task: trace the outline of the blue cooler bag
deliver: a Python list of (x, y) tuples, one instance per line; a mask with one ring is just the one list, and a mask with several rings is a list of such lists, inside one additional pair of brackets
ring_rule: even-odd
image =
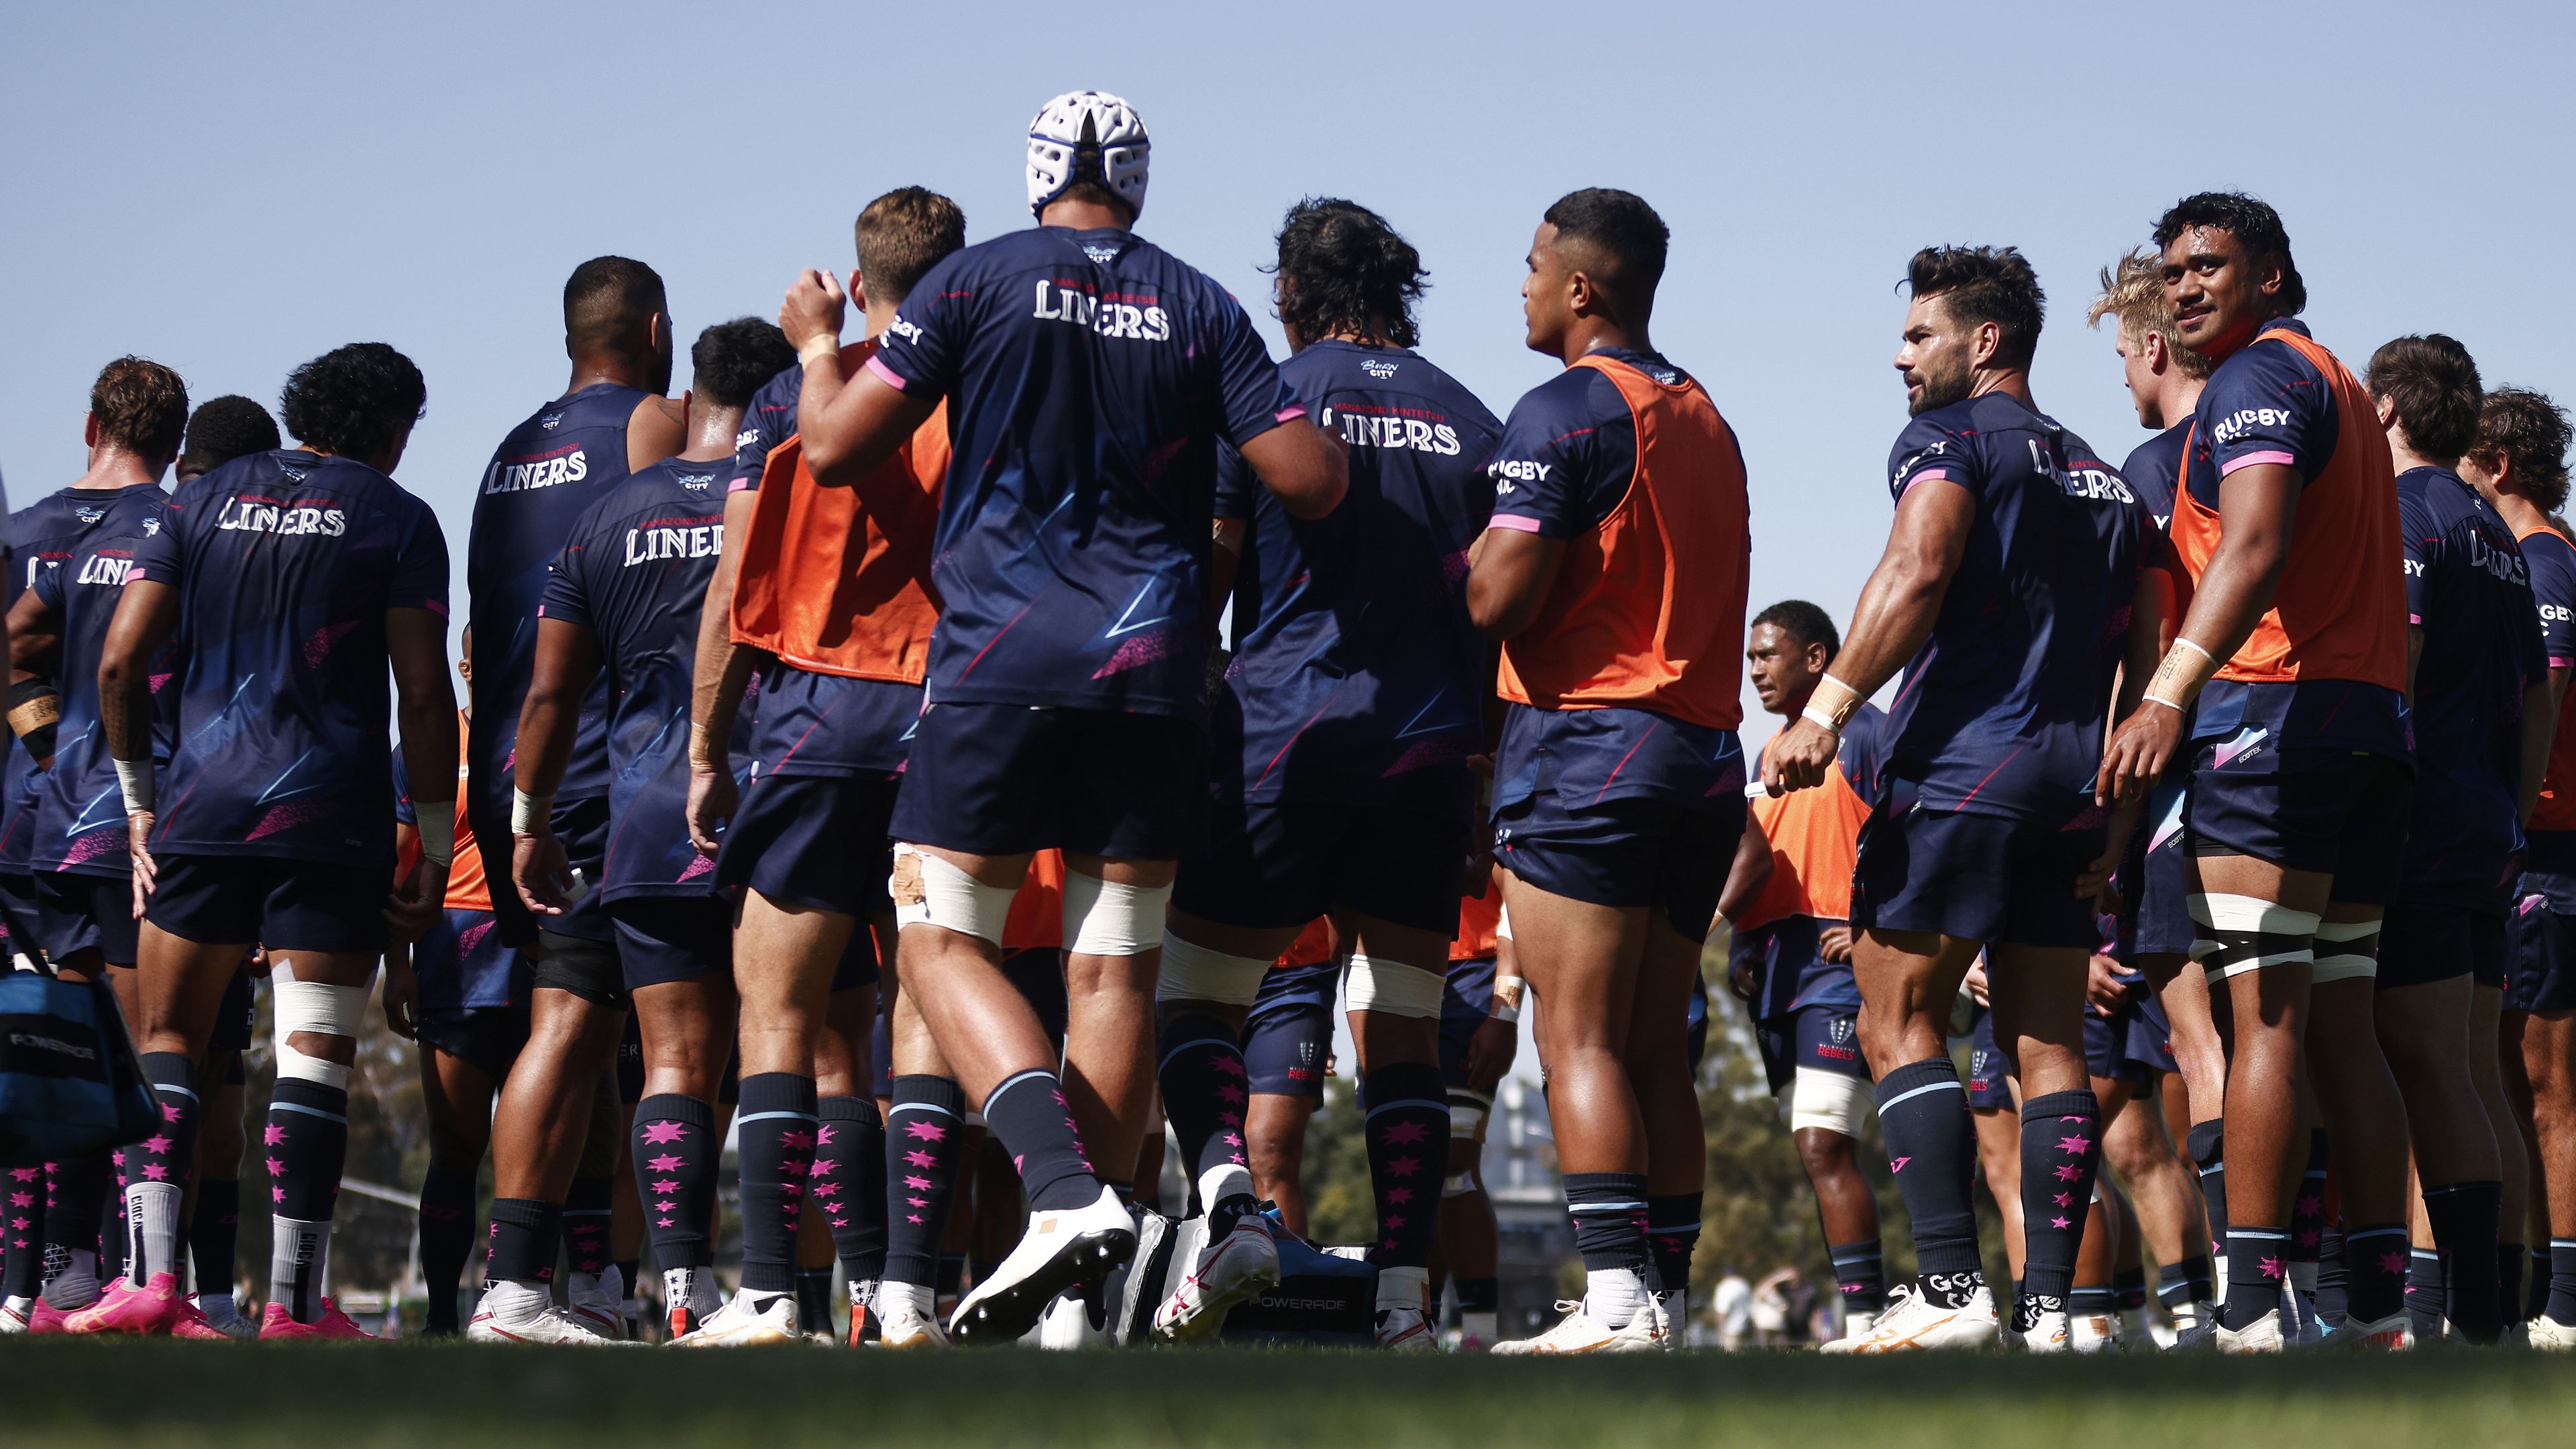
[(76, 982), (19, 970), (0, 977), (0, 1162), (51, 1161), (144, 1139), (160, 1117), (112, 993), (103, 982)]

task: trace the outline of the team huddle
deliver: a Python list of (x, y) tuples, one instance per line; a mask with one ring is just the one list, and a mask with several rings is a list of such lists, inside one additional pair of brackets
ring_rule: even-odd
[[(1137, 235), (1151, 145), (1127, 102), (1089, 91), (1050, 101), (1028, 133), (1030, 227), (971, 247), (953, 201), (905, 186), (859, 212), (854, 272), (804, 272), (778, 314), (706, 327), (672, 396), (676, 338), (659, 275), (622, 256), (583, 262), (564, 289), (569, 384), (502, 439), (476, 491), (459, 654), (448, 655), (448, 549), (437, 517), (392, 479), (428, 389), (384, 343), (351, 344), (298, 367), (270, 415), (129, 356), (96, 382), (85, 476), (15, 515), (0, 916), (16, 966), (114, 991), (160, 1119), (143, 1140), (65, 1160), (6, 1163), (0, 1331), (363, 1339), (325, 1287), (366, 1003), (419, 1045), (432, 1155), (418, 1210), (431, 1330), (487, 1341), (600, 1346), (636, 1337), (643, 1247), (661, 1273), (661, 1330), (675, 1345), (1179, 1342), (1300, 1326), (1318, 1292), (1354, 1293), (1351, 1341), (1428, 1352), (1452, 1298), (1469, 1348), (1538, 1355), (1666, 1350), (1680, 1341), (1709, 1165), (1697, 1089), (1702, 951), (1717, 925), (1819, 1205), (1850, 1331), (1826, 1351), (2099, 1350), (2136, 1331), (2149, 1256), (2181, 1341), (2236, 1352), (2457, 1337), (2576, 1349), (2576, 751), (2556, 726), (2576, 638), (2565, 414), (2535, 392), (2484, 389), (2467, 351), (2438, 333), (2387, 343), (2359, 377), (2312, 338), (2281, 218), (2240, 194), (2186, 197), (2101, 281), (2146, 443), (2116, 466), (2034, 406), (2041, 286), (2012, 248), (1928, 247), (1910, 262), (1888, 545), (1843, 630), (1803, 600), (1748, 614), (1749, 497), (1734, 427), (1648, 332), (1668, 231), (1640, 197), (1587, 188), (1548, 208), (1527, 253), (1526, 346), (1565, 365), (1500, 419), (1416, 350), (1422, 259), (1380, 215), (1344, 199), (1299, 201), (1276, 236), (1280, 363), (1224, 288)], [(1533, 1338), (1499, 1340), (1496, 1229), (1478, 1154), (1527, 1007), (1586, 1288)], [(1341, 998), (1377, 1230), (1363, 1247), (1317, 1248), (1297, 1181)], [(267, 1304), (254, 1324), (231, 1292), (255, 978), (267, 978), (277, 1074), (257, 1146), (274, 1227)], [(1917, 1273), (1891, 1287), (1861, 1142), (1872, 1112), (1908, 1213)], [(2006, 1226), (2011, 1286), (1987, 1284), (1971, 1193), (1981, 1164)], [(736, 1291), (715, 1274), (720, 1160), (731, 1137), (739, 1186)], [(1750, 763), (1737, 740), (1746, 667), (1783, 731)], [(458, 1312), (487, 1153), (493, 1178), (479, 1302)], [(1167, 1125), (1186, 1201), (1160, 1200)]]

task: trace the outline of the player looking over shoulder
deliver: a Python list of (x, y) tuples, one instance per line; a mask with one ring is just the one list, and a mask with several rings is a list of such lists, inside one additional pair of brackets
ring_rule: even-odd
[(2407, 605), (2397, 492), (2386, 439), (2364, 386), (2295, 319), (2307, 297), (2277, 211), (2243, 194), (2200, 193), (2170, 207), (2154, 229), (2180, 342), (2215, 365), (2200, 399), (2169, 535), (2191, 590), (2180, 628), (2158, 662), (2130, 661), (2147, 687), (2106, 744), (2099, 797), (2134, 808), (2179, 758), (2191, 766), (2185, 811), (2197, 959), (2232, 1016), (2225, 1112), (2225, 1293), (2218, 1344), (2227, 1351), (2270, 1352), (2286, 1345), (2278, 1303), (2308, 1147), (2296, 1082), (2304, 1064), (2329, 1131), (2342, 1200), (2353, 1334), (2369, 1346), (2402, 1346), (2406, 1111), (2377, 1040), (2369, 993), (2353, 989), (2312, 997), (2312, 987), (2374, 976), (2383, 909), (2399, 876), (2413, 760), (2406, 733)]
[[(1340, 502), (1347, 483), (1342, 453), (1288, 394), (1247, 316), (1223, 289), (1131, 231), (1145, 194), (1149, 139), (1131, 106), (1087, 91), (1050, 101), (1030, 126), (1028, 195), (1039, 225), (951, 254), (922, 279), (861, 373), (846, 379), (839, 364), (840, 288), (808, 272), (781, 313), (806, 365), (799, 420), (807, 466), (824, 487), (861, 483), (947, 400), (953, 456), (974, 461), (951, 472), (942, 495), (934, 577), (945, 608), (932, 641), (926, 699), (892, 821), (901, 973), (949, 1063), (1021, 1169), (1032, 1212), (1029, 1234), (959, 1305), (950, 1332), (1015, 1340), (1062, 1290), (1090, 1286), (1134, 1250), (1133, 1222), (1091, 1163), (1130, 1170), (1151, 1097), (1150, 1000), (1175, 862), (1185, 849), (1204, 756), (1206, 565), (1218, 444), (1230, 442), (1294, 518), (1322, 518)], [(1000, 969), (1002, 927), (1031, 855), (1049, 845), (1066, 852), (1064, 911), (1071, 1017), (1063, 1080), (1033, 1011)], [(745, 1034), (768, 1028), (746, 1011)]]
[[(98, 664), (100, 719), (128, 815), (135, 906), (141, 910), (139, 1046), (164, 1119), (127, 1194), (144, 1260), (138, 1273), (69, 1327), (132, 1332), (170, 1331), (191, 1316), (177, 1292), (178, 1215), (201, 1113), (195, 1069), (214, 1030), (214, 1011), (252, 944), (267, 948), (275, 997), (277, 1080), (262, 1137), (273, 1209), (271, 1285), (262, 1338), (365, 1337), (321, 1292), (348, 1131), (348, 1081), (368, 992), (392, 930), (416, 940), (439, 915), (453, 853), (448, 822), (458, 741), (444, 645), (448, 556), (433, 512), (390, 479), (426, 397), (420, 372), (383, 343), (358, 343), (324, 354), (291, 375), (281, 402), (286, 427), (301, 446), (240, 458), (186, 485), (136, 549)], [(395, 719), (422, 816), (422, 865), (411, 896), (385, 899), (394, 864), (394, 794), (384, 742)], [(175, 753), (155, 781), (150, 668), (163, 643), (180, 644)]]
[(1516, 404), (1495, 451), (1493, 516), (1471, 555), (1467, 604), (1480, 630), (1503, 643), (1499, 691), (1511, 704), (1495, 760), (1494, 843), (1521, 973), (1543, 1005), (1550, 1096), (1569, 1211), (1586, 1268), (1586, 1295), (1542, 1335), (1495, 1346), (1507, 1355), (1653, 1351), (1669, 1346), (1664, 1293), (1685, 1289), (1689, 1234), (1658, 1255), (1647, 1224), (1698, 1224), (1706, 1145), (1687, 1058), (1686, 1021), (1701, 949), (1744, 828), (1738, 663), (1750, 549), (1744, 467), (1734, 433), (1699, 382), (1655, 350), (1648, 328), (1670, 236), (1661, 218), (1637, 195), (1595, 187), (1562, 196), (1539, 222), (1527, 257), (1525, 345), (1566, 365)]
[[(1845, 646), (1801, 717), (1764, 752), (1768, 787), (1809, 788), (1832, 767), (1847, 720), (1903, 665), (1906, 676), (1886, 725), (1886, 797), (1860, 834), (1851, 901), (1861, 1044), (1876, 1078), (1881, 1127), (1909, 1209), (1919, 1271), (1867, 1334), (1828, 1345), (1829, 1351), (1879, 1353), (2008, 1341), (2042, 1352), (2069, 1348), (2068, 1300), (2098, 1160), (2102, 1112), (2086, 1078), (2082, 1020), (2087, 964), (2100, 932), (2081, 878), (2104, 856), (2106, 826), (2091, 791), (2136, 584), (2145, 514), (2119, 477), (2086, 442), (2034, 407), (2028, 373), (2044, 321), (2044, 297), (2029, 263), (2014, 249), (1956, 247), (1918, 251), (1908, 268), (1911, 297), (1897, 359), (1913, 417), (1891, 453), (1889, 486), (1896, 512), (1885, 552), (1856, 605)], [(2027, 1256), (2018, 1302), (2001, 1324), (1982, 1274), (1970, 1190), (1976, 1159), (1971, 1114), (1944, 1036), (1951, 1003), (1981, 949), (2001, 1054), (2019, 1069), (2019, 1194)]]
[(1346, 979), (1377, 1224), (1377, 1343), (1407, 1352), (1434, 1348), (1426, 1294), (1438, 1216), (1429, 1194), (1444, 1177), (1449, 1109), (1438, 1057), (1443, 988), (1478, 789), (1466, 759), (1479, 749), (1491, 668), (1455, 570), (1483, 525), (1493, 496), (1483, 473), (1501, 425), (1471, 394), (1417, 352), (1413, 305), (1426, 283), (1417, 252), (1377, 214), (1343, 199), (1308, 199), (1291, 208), (1278, 235), (1276, 300), (1293, 355), (1280, 371), (1297, 403), (1349, 446), (1349, 494), (1327, 519), (1305, 522), (1260, 485), (1241, 452), (1221, 452), (1216, 505), (1219, 554), (1230, 563), (1237, 647), (1213, 711), (1209, 846), (1183, 860), (1162, 948), (1158, 1079), (1165, 1109), (1209, 1217), (1209, 1246), (1193, 1274), (1157, 1312), (1157, 1332), (1176, 1339), (1214, 1333), (1230, 1307), (1277, 1280), (1277, 1262), (1244, 1149), (1242, 1027), (1277, 958), (1317, 915), (1332, 914)]

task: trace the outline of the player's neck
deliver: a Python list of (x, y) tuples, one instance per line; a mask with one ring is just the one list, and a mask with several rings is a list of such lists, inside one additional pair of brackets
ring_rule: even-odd
[(675, 457), (678, 462), (703, 462), (731, 458), (735, 450), (735, 443), (746, 408), (739, 406), (714, 406), (701, 404), (692, 407), (687, 426), (687, 446)]
[(870, 338), (881, 338), (891, 327), (899, 315), (904, 298), (900, 296), (882, 300), (872, 293), (868, 297), (864, 317), (866, 335)]
[(115, 444), (101, 443), (91, 448), (85, 473), (69, 486), (78, 489), (105, 491), (118, 490), (139, 485), (157, 483), (169, 466), (167, 460), (154, 464)]
[(605, 356), (575, 356), (564, 395), (568, 396), (602, 384), (650, 390), (645, 380), (647, 366), (642, 360)]
[(2197, 401), (2205, 386), (2205, 379), (2186, 377), (2177, 370), (2169, 370), (2159, 382), (2157, 401), (2164, 426), (2169, 427), (2192, 416), (2196, 410)]
[(2401, 430), (2391, 428), (2388, 437), (2394, 471), (2400, 474), (2418, 468), (2454, 470), (2458, 460), (2431, 457), (2422, 454), (2413, 448)]
[(1616, 349), (1651, 355), (1656, 352), (1643, 321), (1633, 327), (1606, 316), (1582, 316), (1576, 318), (1567, 331), (1561, 351), (1561, 360), (1569, 367), (1593, 352), (1605, 349)]
[(1041, 226), (1083, 230), (1130, 230), (1133, 218), (1120, 208), (1090, 199), (1067, 197), (1050, 203), (1039, 212), (1038, 221)]
[(1979, 370), (1972, 375), (1971, 397), (2000, 393), (2011, 396), (2036, 412), (2036, 405), (2031, 392), (2027, 370), (2019, 368), (1991, 368)]

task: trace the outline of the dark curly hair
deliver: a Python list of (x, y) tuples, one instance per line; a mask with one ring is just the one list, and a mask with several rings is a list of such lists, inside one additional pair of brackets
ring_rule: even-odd
[(2278, 301), (2284, 315), (2296, 315), (2304, 310), (2307, 299), (2303, 280), (2293, 261), (2289, 238), (2278, 212), (2269, 204), (2240, 192), (2203, 192), (2182, 199), (2162, 214), (2152, 235), (2159, 249), (2168, 248), (2183, 232), (2200, 226), (2226, 231), (2236, 238), (2250, 261), (2258, 265), (2266, 255), (2278, 255), (2284, 273)]
[(2381, 346), (2370, 359), (2365, 378), (2366, 390), (2376, 399), (2389, 400), (2413, 450), (2429, 459), (2456, 459), (2465, 453), (2478, 436), (2483, 390), (2476, 364), (2466, 348), (2453, 338), (2438, 334), (2401, 336)]
[(207, 401), (198, 407), (188, 421), (184, 448), (177, 463), (182, 479), (206, 473), (240, 456), (277, 449), (282, 442), (278, 426), (267, 410), (254, 400), (241, 395), (228, 395)]
[(2556, 514), (2565, 506), (2571, 489), (2568, 459), (2572, 431), (2568, 413), (2545, 395), (2529, 388), (2504, 387), (2485, 393), (2475, 437), (2463, 454), (2492, 474), (2510, 459), (2521, 492), (2546, 512)]
[(721, 406), (743, 406), (765, 381), (796, 364), (796, 352), (775, 324), (751, 315), (706, 327), (692, 347), (693, 388)]
[(344, 456), (370, 456), (385, 450), (423, 414), (426, 396), (425, 379), (409, 358), (385, 343), (368, 342), (345, 345), (299, 366), (289, 377), (279, 400), (285, 428), (302, 443)]
[(184, 381), (171, 368), (130, 354), (110, 362), (96, 378), (90, 397), (90, 412), (97, 421), (102, 439), (144, 459), (167, 459), (179, 449), (188, 417), (188, 398)]
[(1914, 298), (1945, 297), (1948, 315), (1971, 326), (1995, 323), (2001, 333), (1994, 362), (2001, 367), (2029, 368), (2045, 317), (2045, 297), (2031, 264), (2015, 247), (1959, 247), (1924, 247), (1910, 260), (1907, 283)]
[(1373, 211), (1345, 199), (1308, 197), (1289, 208), (1277, 237), (1278, 314), (1283, 324), (1309, 340), (1341, 333), (1367, 334), (1375, 324), (1394, 345), (1410, 348), (1419, 341), (1412, 307), (1428, 287), (1418, 252)]

